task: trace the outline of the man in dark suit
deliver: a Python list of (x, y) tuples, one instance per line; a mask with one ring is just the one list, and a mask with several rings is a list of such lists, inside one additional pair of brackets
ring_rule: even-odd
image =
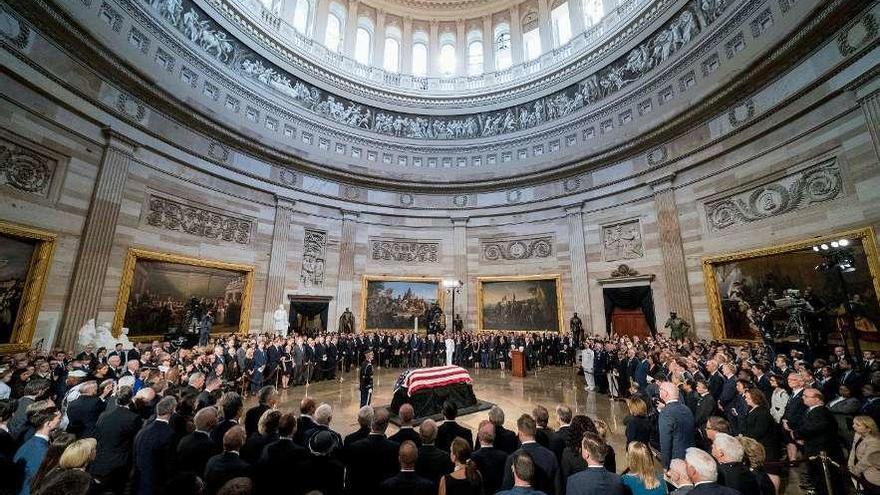
[(399, 444), (403, 444), (403, 442), (408, 440), (413, 442), (417, 446), (421, 446), (421, 439), (420, 435), (413, 427), (414, 412), (412, 407), (409, 403), (401, 405), (399, 412), (399, 416), (401, 423), (399, 431), (390, 437), (389, 439)]
[(181, 472), (188, 471), (200, 476), (205, 472), (205, 468), (209, 459), (220, 453), (220, 448), (211, 437), (211, 432), (218, 424), (218, 412), (216, 407), (210, 406), (198, 410), (194, 418), (195, 430), (182, 438), (177, 447), (178, 461), (177, 470)]
[(679, 390), (673, 382), (663, 382), (660, 386), (660, 399), (665, 405), (660, 412), (658, 422), (661, 451), (661, 461), (667, 470), (672, 459), (684, 459), (687, 448), (694, 446), (694, 418), (689, 408), (679, 401)]
[(704, 379), (696, 382), (696, 391), (698, 395), (694, 415), (694, 421), (696, 425), (702, 429), (705, 425), (709, 417), (715, 415), (717, 408), (716, 401), (709, 391), (708, 384)]
[(316, 425), (313, 418), (317, 405), (313, 398), (306, 396), (301, 400), (300, 407), (300, 415), (298, 419), (297, 429), (294, 438), (295, 442), (300, 445), (305, 446), (305, 435), (307, 431), (311, 431)]
[(488, 415), (489, 420), (495, 427), (495, 439), (494, 446), (510, 454), (519, 448), (519, 440), (514, 432), (503, 427), (505, 419), (505, 415), (502, 409), (497, 406), (493, 406)]
[(419, 450), (418, 458), (416, 464), (416, 473), (432, 482), (435, 489), (438, 487), (440, 478), (444, 475), (451, 473), (454, 468), (449, 453), (436, 447), (435, 443), (437, 434), (437, 424), (432, 420), (429, 419), (422, 422), (420, 426), (420, 434), (422, 438), (422, 444)]
[(513, 473), (511, 469), (512, 464), (517, 454), (526, 453), (530, 455), (535, 465), (535, 479), (533, 485), (535, 489), (542, 491), (548, 495), (562, 494), (562, 486), (561, 471), (555, 456), (552, 451), (538, 444), (535, 440), (536, 424), (533, 418), (529, 415), (524, 414), (517, 420), (518, 436), (522, 444), (520, 448), (508, 457), (506, 464), (502, 488), (508, 490), (513, 488), (514, 484)]
[(721, 395), (719, 400), (721, 408), (730, 422), (732, 415), (730, 412), (738, 395), (736, 387), (736, 370), (733, 364), (728, 363), (723, 365), (722, 372), (724, 379)]
[(548, 427), (549, 419), (549, 412), (543, 405), (538, 405), (533, 409), (532, 413), (537, 425), (536, 436), (536, 441), (544, 447), (550, 449), (551, 447), (551, 441), (555, 434), (553, 430)]
[(709, 393), (714, 397), (717, 402), (720, 399), (725, 380), (721, 373), (715, 360), (709, 360), (706, 365), (708, 376)]
[(782, 418), (782, 423), (784, 431), (785, 443), (790, 445), (788, 448), (789, 454), (793, 453), (795, 448), (794, 446), (795, 442), (793, 436), (795, 431), (800, 428), (800, 424), (808, 408), (803, 401), (804, 381), (800, 374), (792, 372), (787, 376), (787, 382), (791, 392), (790, 398), (786, 405)]
[(401, 471), (396, 475), (384, 481), (380, 484), (380, 493), (392, 495), (433, 495), (436, 491), (433, 483), (429, 480), (416, 474), (415, 469), (415, 465), (419, 456), (418, 447), (411, 440), (407, 440), (399, 447), (399, 455), (398, 457)]
[(68, 423), (67, 432), (75, 435), (79, 438), (89, 438), (94, 437), (95, 429), (98, 419), (106, 407), (106, 397), (110, 395), (114, 388), (111, 381), (102, 392), (100, 398), (98, 395), (98, 384), (93, 381), (89, 381), (82, 384), (80, 388), (80, 393), (79, 397), (68, 404), (67, 411)]
[(717, 483), (718, 474), (716, 461), (709, 453), (697, 448), (689, 448), (686, 453), (687, 473), (689, 479), (694, 483), (694, 487), (688, 492), (688, 495), (750, 495), (740, 493), (740, 492)]
[(449, 452), (452, 442), (456, 437), (460, 437), (467, 441), (470, 447), (473, 448), (473, 435), (471, 430), (460, 425), (455, 420), (458, 413), (458, 407), (452, 402), (447, 400), (444, 404), (442, 410), (445, 420), (439, 425), (436, 443), (438, 448)]
[(607, 446), (597, 434), (588, 431), (584, 436), (581, 447), (581, 455), (587, 465), (587, 469), (569, 476), (566, 488), (566, 495), (624, 495), (624, 488), (620, 476), (607, 470), (604, 466), (604, 460), (607, 453)]
[(303, 435), (304, 440), (303, 445), (308, 447), (310, 439), (313, 435), (321, 431), (328, 431), (335, 442), (334, 449), (342, 446), (343, 442), (342, 437), (337, 432), (330, 429), (330, 425), (333, 416), (332, 407), (328, 403), (323, 403), (316, 408), (314, 416), (314, 427)]
[(495, 435), (495, 427), (490, 421), (485, 420), (480, 423), (478, 434), (479, 449), (473, 452), (471, 458), (476, 464), (482, 476), (483, 480), (484, 492), (488, 494), (492, 494), (499, 490), (503, 481), (504, 470), (508, 454), (505, 452), (493, 446)]
[(122, 493), (129, 476), (134, 440), (142, 425), (142, 419), (129, 408), (133, 394), (132, 387), (122, 386), (116, 393), (116, 401), (117, 407), (112, 411), (103, 413), (98, 419), (95, 429), (95, 438), (97, 442), (96, 457), (89, 467), (91, 474), (109, 491), (116, 493)]
[(211, 457), (207, 463), (203, 478), (205, 482), (207, 495), (215, 495), (225, 483), (234, 478), (241, 477), (249, 477), (252, 471), (250, 465), (240, 458), (239, 452), (246, 439), (244, 428), (240, 426), (235, 426), (226, 432), (223, 438), (223, 453)]
[(769, 377), (766, 373), (766, 366), (761, 363), (757, 363), (752, 366), (752, 368), (755, 374), (755, 383), (758, 389), (769, 399), (772, 394), (772, 387), (769, 380)]
[(139, 432), (135, 438), (134, 447), (135, 485), (137, 495), (149, 495), (160, 494), (164, 485), (174, 470), (174, 446), (173, 441), (175, 433), (169, 421), (177, 406), (177, 400), (171, 395), (160, 400), (156, 406), (156, 418)]
[(753, 494), (760, 493), (760, 489), (754, 476), (743, 462), (744, 454), (744, 449), (737, 439), (725, 433), (717, 433), (712, 444), (712, 455), (718, 462), (718, 483), (729, 488), (736, 490), (744, 494)]
[(644, 352), (639, 352), (639, 358), (638, 363), (635, 368), (633, 377), (638, 385), (640, 390), (645, 390), (647, 386), (647, 379), (649, 372), (649, 365), (646, 357), (645, 356)]
[(234, 392), (230, 392), (223, 395), (220, 402), (221, 409), (223, 413), (223, 420), (211, 431), (211, 436), (218, 448), (223, 445), (223, 438), (226, 432), (235, 426), (237, 426), (243, 410), (243, 401), (240, 395)]
[(398, 464), (397, 460), (399, 445), (387, 439), (385, 435), (389, 421), (389, 412), (383, 408), (374, 411), (374, 416), (371, 425), (371, 433), (367, 438), (353, 443), (345, 450), (344, 459), (349, 467), (351, 488), (354, 493), (380, 493), (379, 488), (380, 483), (395, 474), (398, 470)]
[(556, 406), (556, 413), (560, 426), (550, 440), (550, 448), (557, 457), (557, 461), (561, 463), (562, 453), (567, 445), (571, 430), (570, 423), (572, 419), (572, 412), (570, 408), (562, 403)]
[(258, 393), (258, 398), (259, 404), (249, 409), (245, 415), (245, 419), (244, 424), (247, 438), (257, 432), (259, 421), (263, 414), (267, 411), (275, 407), (277, 400), (277, 389), (272, 385), (268, 385), (261, 388)]
[[(834, 461), (842, 464), (845, 460), (837, 435), (837, 424), (835, 418), (825, 405), (824, 398), (819, 390), (812, 388), (803, 390), (803, 401), (808, 409), (799, 425), (794, 431), (794, 436), (797, 442), (803, 446), (803, 451), (806, 458), (817, 456), (823, 451)], [(807, 465), (808, 478), (817, 491), (824, 493), (825, 485), (823, 481), (821, 464), (817, 461), (809, 461)], [(835, 488), (834, 493), (842, 492), (842, 484), (836, 470), (831, 470), (832, 483)]]
[(279, 439), (265, 447), (259, 462), (255, 468), (254, 479), (257, 494), (277, 494), (285, 492), (291, 482), (290, 469), (299, 466), (308, 459), (309, 453), (307, 449), (297, 444), (293, 440), (297, 427), (297, 416), (292, 413), (285, 413), (280, 418), (278, 428)]
[(511, 489), (498, 492), (495, 495), (547, 495), (535, 488), (537, 472), (537, 468), (532, 458), (529, 454), (518, 451), (513, 457), (511, 465), (512, 476), (514, 480), (514, 485)]
[(372, 406), (362, 406), (358, 412), (357, 421), (358, 419), (359, 429), (351, 433), (344, 438), (343, 444), (344, 448), (349, 446), (356, 441), (364, 439), (368, 437), (370, 432), (370, 425), (371, 425), (374, 413)]

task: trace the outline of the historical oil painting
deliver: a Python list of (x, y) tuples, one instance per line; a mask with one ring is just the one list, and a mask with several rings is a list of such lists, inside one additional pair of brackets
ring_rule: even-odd
[(718, 338), (752, 340), (762, 339), (777, 342), (799, 342), (809, 345), (820, 345), (825, 342), (839, 342), (852, 326), (861, 340), (880, 341), (880, 308), (876, 283), (877, 269), (877, 253), (872, 229), (861, 229), (785, 245), (707, 258), (703, 262), (714, 336)]
[(14, 329), (19, 313), (26, 281), (37, 242), (31, 239), (20, 239), (2, 235), (0, 239), (0, 343), (6, 344), (11, 342)]
[(563, 327), (561, 322), (562, 314), (562, 304), (559, 276), (537, 276), (539, 277), (479, 278), (478, 306), (479, 314), (478, 318), (479, 330), (499, 331), (544, 331), (559, 332)]
[(412, 330), (415, 326), (415, 319), (419, 318), (418, 326), (420, 330), (425, 328), (425, 316), (431, 306), (435, 303), (442, 303), (440, 296), (440, 281), (435, 279), (365, 277), (362, 290), (363, 296), (363, 327), (368, 331), (395, 330)]
[[(163, 335), (170, 332), (179, 333), (198, 333), (202, 325), (208, 325), (210, 332), (219, 334), (237, 332), (247, 327), (247, 309), (249, 305), (252, 273), (249, 267), (173, 256), (151, 256), (145, 252), (131, 255), (124, 285), (126, 295), (121, 326), (128, 328), (130, 337)], [(117, 321), (120, 315), (117, 309)]]

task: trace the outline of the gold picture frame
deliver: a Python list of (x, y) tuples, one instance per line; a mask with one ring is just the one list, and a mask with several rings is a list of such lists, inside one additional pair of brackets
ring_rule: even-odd
[[(244, 285), (242, 289), (241, 309), (238, 333), (244, 335), (248, 334), (250, 325), (250, 315), (253, 293), (255, 270), (254, 266), (245, 264), (239, 264), (191, 257), (170, 253), (159, 252), (129, 247), (124, 264), (122, 274), (122, 279), (116, 305), (112, 330), (114, 337), (118, 336), (121, 332), (124, 322), (136, 266), (139, 261), (153, 261), (241, 272), (244, 276)], [(159, 335), (138, 335), (129, 337), (134, 341), (152, 340), (163, 336)], [(233, 332), (220, 332), (215, 335), (227, 335)]]
[(719, 265), (733, 262), (802, 251), (824, 243), (828, 243), (840, 239), (860, 240), (865, 256), (875, 294), (880, 302), (880, 261), (877, 248), (875, 233), (872, 226), (862, 228), (847, 230), (768, 247), (747, 250), (726, 254), (709, 256), (702, 259), (702, 265), (713, 339), (737, 342), (753, 342), (757, 340), (731, 338), (727, 338), (727, 331), (724, 326), (724, 316), (722, 306), (722, 298), (719, 290), (717, 273)]
[[(412, 331), (412, 328), (367, 328), (367, 310), (368, 288), (370, 282), (411, 282), (434, 283), (437, 285), (437, 294), (436, 299), (442, 309), (444, 307), (445, 297), (445, 292), (442, 287), (442, 278), (436, 277), (392, 276), (394, 275), (363, 275), (362, 279), (359, 323), (362, 333), (372, 333), (386, 331), (390, 332), (397, 331)], [(423, 325), (419, 325), (419, 332), (423, 334), (425, 330)]]
[(511, 282), (538, 281), (554, 281), (557, 312), (557, 332), (561, 335), (566, 332), (564, 324), (564, 303), (562, 291), (562, 282), (560, 274), (543, 274), (541, 275), (511, 276), (499, 276), (481, 277), (477, 278), (477, 332), (504, 331), (533, 332), (550, 331), (545, 329), (521, 329), (517, 330), (489, 329), (485, 328), (484, 323), (484, 284), (494, 282)]
[(34, 242), (34, 249), (29, 262), (21, 299), (9, 342), (0, 344), (0, 354), (21, 352), (30, 349), (35, 332), (40, 308), (57, 239), (57, 234), (0, 220), (0, 234), (10, 237), (26, 241)]

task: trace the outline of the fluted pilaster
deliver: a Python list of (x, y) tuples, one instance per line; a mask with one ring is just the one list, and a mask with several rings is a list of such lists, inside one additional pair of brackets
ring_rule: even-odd
[(493, 20), (491, 15), (483, 16), (483, 69), (484, 73), (490, 73), (495, 71), (495, 56), (494, 29)]
[(353, 307), (352, 302), (352, 296), (354, 269), (354, 261), (356, 245), (356, 236), (358, 213), (351, 211), (342, 211), (343, 220), (340, 239), (339, 258), (339, 265), (337, 281), (337, 291), (336, 314), (332, 322), (331, 328), (335, 328), (335, 326), (345, 309)]
[(517, 4), (511, 6), (509, 11), (510, 19), (511, 51), (512, 65), (517, 65), (522, 63), (524, 59), (523, 34), (522, 31), (522, 18), (521, 20), (519, 5)]
[(870, 133), (878, 159), (880, 159), (880, 90), (860, 100), (860, 104), (865, 115), (866, 123)]
[(136, 145), (131, 141), (109, 128), (104, 128), (106, 142), (88, 214), (85, 223), (71, 283), (71, 295), (65, 312), (60, 336), (57, 345), (66, 349), (74, 349), (78, 331), (89, 319), (97, 318), (123, 195), (125, 182)]
[(276, 208), (267, 279), (267, 285), (263, 318), (263, 332), (274, 332), (274, 312), (279, 304), (284, 303), (284, 293), (286, 284), (287, 264), (287, 254), (289, 250), (289, 235), (295, 202), (286, 198), (276, 197)]
[[(651, 183), (654, 194), (654, 198), (657, 215), (661, 251), (663, 259), (665, 276), (666, 296), (669, 311), (673, 311), (693, 325), (694, 319), (692, 308), (681, 234), (673, 187), (672, 186), (673, 176), (669, 175)], [(661, 314), (660, 321), (665, 320)]]
[[(586, 334), (593, 333), (587, 265), (582, 205), (577, 205), (566, 208), (569, 239), (569, 247), (571, 262), (572, 297), (574, 304), (571, 312), (577, 312), (583, 323)], [(571, 315), (566, 314), (566, 319)]]
[(453, 250), (455, 273), (456, 278), (464, 283), (460, 293), (456, 297), (456, 308), (452, 308), (450, 314), (453, 318), (456, 313), (461, 314), (467, 325), (466, 329), (476, 328), (470, 318), (469, 306), (467, 244), (467, 229), (468, 217), (460, 217), (458, 218), (452, 218), (453, 228)]

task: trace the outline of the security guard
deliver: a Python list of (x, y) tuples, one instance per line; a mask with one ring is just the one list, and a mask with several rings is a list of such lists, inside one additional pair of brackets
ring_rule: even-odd
[(359, 372), (360, 400), (360, 407), (370, 404), (372, 398), (373, 384), (373, 367), (372, 363), (373, 355), (373, 350), (367, 350), (364, 357), (365, 357), (364, 361), (361, 365)]

